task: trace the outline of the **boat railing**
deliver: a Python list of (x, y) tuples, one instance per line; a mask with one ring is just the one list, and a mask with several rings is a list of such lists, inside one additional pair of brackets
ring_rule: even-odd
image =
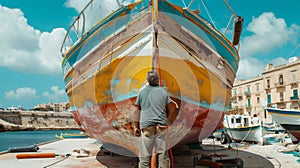
[(75, 44), (85, 33), (86, 27), (85, 21), (86, 23), (85, 13), (86, 9), (92, 4), (93, 0), (91, 0), (79, 14), (68, 29), (63, 41), (61, 48), (61, 54), (64, 56), (65, 53), (67, 52), (71, 45), (73, 45), (73, 44), (75, 40)]
[[(82, 10), (74, 20), (73, 22), (68, 29), (66, 34), (63, 40), (63, 42), (60, 50), (63, 57), (71, 47), (75, 45), (87, 34), (90, 29), (102, 19), (110, 13), (118, 8), (122, 7), (124, 5), (118, 1), (120, 0), (114, 0), (115, 4), (110, 6), (109, 9), (105, 8), (105, 7), (102, 9), (104, 1), (99, 1), (90, 0), (88, 3)], [(111, 0), (110, 3), (112, 2)]]

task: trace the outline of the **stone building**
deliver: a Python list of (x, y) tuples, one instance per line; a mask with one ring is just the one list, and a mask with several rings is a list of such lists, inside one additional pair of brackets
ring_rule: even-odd
[(39, 104), (34, 107), (34, 109), (44, 109), (50, 111), (61, 112), (66, 111), (70, 108), (70, 104), (67, 102), (62, 102), (58, 103), (51, 103)]
[(264, 108), (266, 106), (270, 107), (274, 107), (284, 109), (299, 109), (300, 103), (298, 94), (300, 79), (300, 61), (299, 57), (291, 57), (288, 63), (282, 65), (276, 66), (268, 63), (263, 71), (261, 76), (256, 77), (252, 79), (246, 80), (236, 80), (233, 85), (232, 94), (229, 105), (228, 110), (225, 112), (228, 114), (241, 114), (253, 116), (256, 113), (262, 121), (267, 122), (272, 122), (272, 118)]

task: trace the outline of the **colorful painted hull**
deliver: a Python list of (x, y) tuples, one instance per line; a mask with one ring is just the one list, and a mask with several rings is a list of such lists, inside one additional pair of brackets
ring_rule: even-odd
[(264, 143), (263, 142), (262, 127), (263, 126), (257, 125), (256, 126), (252, 126), (237, 128), (230, 128), (226, 127), (226, 132), (230, 137), (232, 139), (236, 141), (241, 141), (256, 142), (260, 144)]
[(200, 17), (189, 11), (162, 0), (150, 2), (142, 1), (122, 7), (100, 21), (84, 36), (71, 47), (64, 55), (62, 65), (65, 76), (66, 90), (69, 97), (71, 106), (74, 110), (74, 118), (88, 136), (99, 140), (103, 143), (111, 143), (128, 149), (138, 155), (138, 147), (139, 137), (134, 136), (132, 125), (135, 108), (134, 104), (139, 91), (146, 83), (146, 75), (149, 70), (156, 69), (159, 73), (161, 80), (161, 85), (166, 88), (172, 99), (179, 105), (179, 113), (170, 123), (168, 131), (169, 147), (185, 143), (198, 142), (212, 134), (215, 129), (222, 123), (225, 110), (228, 104), (232, 86), (238, 66), (239, 57), (237, 51), (232, 43)]
[(274, 121), (278, 123), (291, 134), (299, 141), (300, 139), (300, 111), (298, 110), (279, 109), (273, 108), (265, 108), (272, 117)]

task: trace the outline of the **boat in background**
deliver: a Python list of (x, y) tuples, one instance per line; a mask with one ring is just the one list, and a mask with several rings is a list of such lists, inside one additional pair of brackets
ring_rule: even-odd
[(280, 124), (272, 123), (263, 123), (263, 134), (275, 134), (284, 133), (286, 131)]
[(299, 110), (285, 109), (271, 108), (267, 107), (265, 108), (272, 117), (274, 121), (281, 125), (284, 129), (292, 135), (292, 139), (293, 143), (298, 143), (300, 139), (300, 112)]
[(88, 138), (88, 136), (86, 134), (82, 133), (75, 134), (67, 133), (60, 133), (59, 135), (55, 135), (56, 138), (61, 139), (71, 139), (84, 138)]
[[(139, 152), (138, 145), (140, 137), (134, 135), (132, 127), (134, 121), (135, 101), (140, 90), (147, 84), (146, 75), (149, 70), (156, 70), (160, 77), (160, 85), (167, 90), (171, 98), (178, 106), (178, 114), (172, 118), (168, 130), (170, 142), (169, 147), (187, 143), (198, 142), (209, 136), (222, 124), (225, 110), (228, 104), (239, 63), (238, 46), (242, 28), (243, 18), (237, 15), (232, 10), (232, 17), (228, 18), (230, 25), (234, 25), (232, 41), (219, 31), (213, 23), (204, 18), (198, 10), (192, 10), (195, 1), (189, 1), (189, 6), (180, 6), (180, 2), (164, 0), (137, 0), (132, 3), (126, 4), (122, 3), (118, 0), (95, 1), (91, 0), (75, 20), (69, 29), (63, 43), (61, 50), (63, 56), (62, 65), (66, 90), (75, 119), (79, 126), (89, 137), (97, 139), (102, 143), (110, 143), (128, 149), (137, 155)], [(95, 22), (91, 24), (87, 19), (90, 11)], [(106, 12), (108, 6), (114, 9)], [(229, 6), (225, 0), (223, 5)], [(93, 26), (87, 28), (88, 24)]]
[[(263, 137), (262, 126), (259, 124), (253, 125), (251, 122), (251, 118), (250, 116), (238, 115), (225, 115), (223, 124), (225, 129), (225, 135), (227, 134), (230, 138), (232, 140), (239, 142), (245, 142), (243, 141), (251, 142), (255, 142), (259, 144), (263, 144)], [(224, 143), (224, 137), (222, 137), (222, 143)], [(225, 140), (228, 141), (228, 140), (229, 139)]]

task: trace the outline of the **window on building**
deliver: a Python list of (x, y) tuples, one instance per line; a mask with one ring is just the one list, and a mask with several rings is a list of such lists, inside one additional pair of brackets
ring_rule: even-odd
[(268, 94), (267, 97), (267, 103), (270, 104), (271, 102), (271, 94)]
[(267, 79), (267, 88), (270, 88), (270, 79)]
[(283, 75), (280, 75), (279, 78), (279, 84), (282, 85), (283, 83)]
[(298, 91), (299, 90), (295, 89), (293, 91), (293, 98), (298, 99)]
[(247, 104), (248, 106), (246, 107), (250, 107), (251, 105), (250, 99), (247, 99)]
[(250, 85), (248, 85), (247, 88), (247, 93), (250, 93)]
[(292, 74), (292, 81), (293, 83), (297, 82), (296, 77), (296, 73), (294, 71)]
[(284, 101), (284, 93), (282, 92), (280, 92), (280, 98), (279, 96), (280, 101)]
[(236, 95), (236, 89), (233, 90), (233, 95)]
[(259, 91), (259, 84), (257, 84), (256, 87), (256, 91)]
[(257, 103), (260, 103), (260, 97), (257, 97)]

